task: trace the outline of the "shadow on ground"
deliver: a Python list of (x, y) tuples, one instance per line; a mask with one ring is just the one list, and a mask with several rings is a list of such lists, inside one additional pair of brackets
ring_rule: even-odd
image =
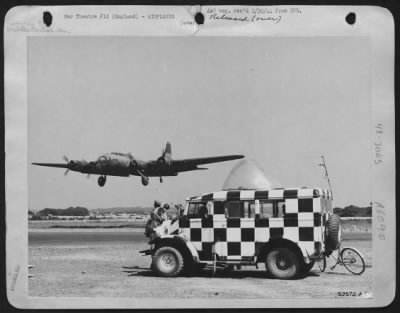
[[(183, 275), (183, 277), (200, 277), (208, 278), (213, 277), (217, 278), (238, 279), (248, 278), (277, 279), (273, 277), (272, 278), (271, 274), (264, 270), (233, 270), (229, 271), (223, 270), (217, 270), (214, 275), (213, 269), (207, 269), (207, 268), (195, 274), (187, 275)], [(126, 273), (130, 276), (156, 277), (159, 277), (155, 272), (150, 269), (150, 267), (146, 268), (137, 266), (122, 266), (122, 272)], [(311, 271), (311, 272), (299, 276), (294, 280), (299, 280), (304, 279), (308, 277), (319, 277), (321, 273)]]

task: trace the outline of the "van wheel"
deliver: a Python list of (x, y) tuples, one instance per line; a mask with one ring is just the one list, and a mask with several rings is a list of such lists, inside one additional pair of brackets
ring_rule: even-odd
[(172, 247), (165, 246), (158, 249), (155, 253), (153, 259), (153, 267), (156, 273), (164, 277), (175, 277), (179, 275), (182, 271), (184, 267), (184, 260), (182, 254), (176, 249)]
[(266, 267), (273, 277), (281, 279), (291, 279), (297, 276), (300, 269), (300, 265), (299, 260), (295, 252), (290, 249), (286, 248), (276, 248), (268, 253), (266, 260)]

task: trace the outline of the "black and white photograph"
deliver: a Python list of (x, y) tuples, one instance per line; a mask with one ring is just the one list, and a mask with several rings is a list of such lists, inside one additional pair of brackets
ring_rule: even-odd
[[(23, 187), (8, 183), (7, 215), (21, 200), (17, 218), (10, 217), (9, 224), (20, 223), (23, 228), (24, 262), (11, 265), (9, 296), (19, 283), (17, 276), (26, 276), (22, 294), (27, 307), (35, 307), (34, 300), (43, 301), (43, 307), (65, 306), (71, 298), (79, 300), (67, 307), (120, 307), (109, 299), (122, 299), (122, 307), (210, 307), (245, 306), (249, 307), (290, 306), (324, 306), (329, 303), (350, 306), (345, 300), (354, 299), (354, 306), (369, 306), (373, 303), (385, 303), (375, 285), (384, 261), (394, 267), (394, 251), (382, 262), (375, 251), (395, 242), (388, 238), (395, 228), (387, 218), (394, 213), (394, 122), (393, 89), (390, 70), (393, 42), (387, 41), (387, 54), (378, 55), (374, 36), (365, 31), (369, 19), (384, 19), (389, 30), (392, 21), (383, 9), (370, 8), (332, 11), (322, 8), (327, 26), (314, 33), (310, 27), (313, 21), (302, 16), (315, 12), (309, 7), (203, 7), (197, 10), (203, 14), (204, 24), (197, 25), (196, 9), (138, 7), (71, 7), (56, 11), (36, 7), (37, 22), (24, 23), (10, 22), (5, 36), (24, 36), (23, 90), (15, 82), (8, 85), (15, 87), (12, 101), (21, 101), (22, 114), (9, 106), (8, 120), (15, 118), (20, 121), (7, 129), (6, 150), (25, 153), (20, 159), (23, 173), (10, 173), (9, 182), (20, 175), (25, 181)], [(376, 99), (384, 91), (389, 91), (379, 107)], [(182, 32), (158, 28), (169, 23)], [(133, 33), (121, 32), (122, 26), (134, 28)], [(196, 35), (186, 35), (193, 27)], [(154, 26), (151, 32), (143, 24)]]

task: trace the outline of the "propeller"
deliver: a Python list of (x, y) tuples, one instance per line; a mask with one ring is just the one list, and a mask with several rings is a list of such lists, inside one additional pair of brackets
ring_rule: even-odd
[[(69, 161), (68, 157), (64, 155), (63, 158), (63, 159), (69, 166)], [(68, 167), (64, 173), (64, 176), (67, 176), (70, 170), (69, 167)]]
[(82, 167), (88, 164), (88, 163), (86, 160), (82, 159), (81, 161), (77, 161), (69, 160), (67, 156), (65, 156), (64, 154), (63, 159), (67, 164), (67, 169), (64, 173), (64, 176), (66, 176), (72, 168), (73, 171), (75, 168), (75, 171), (77, 167)]

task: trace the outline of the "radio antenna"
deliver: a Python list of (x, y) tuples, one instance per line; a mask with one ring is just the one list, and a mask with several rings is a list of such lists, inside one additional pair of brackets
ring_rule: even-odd
[(331, 194), (331, 195), (333, 199), (333, 194), (331, 185), (329, 177), (327, 168), (325, 160), (323, 155), (321, 156), (322, 160), (322, 163), (318, 165), (324, 167), (325, 171), (325, 179), (327, 179), (327, 180)]

